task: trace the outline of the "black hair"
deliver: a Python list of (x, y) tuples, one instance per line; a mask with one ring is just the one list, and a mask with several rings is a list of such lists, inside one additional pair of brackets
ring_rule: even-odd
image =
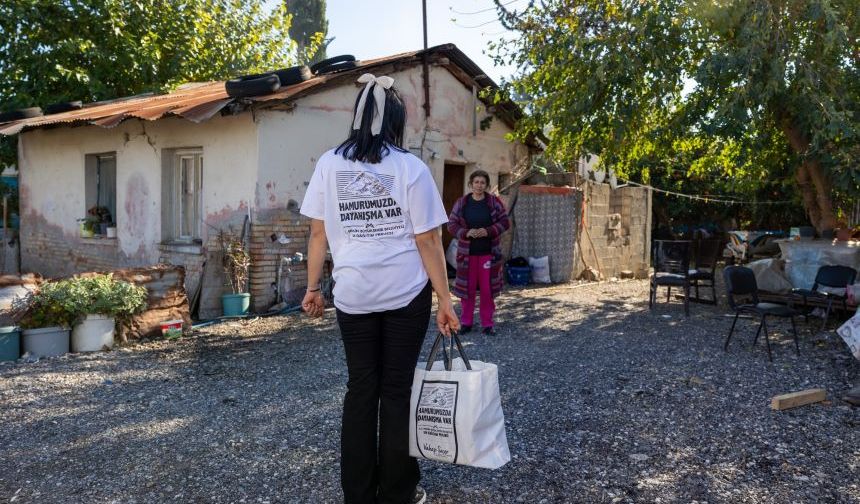
[(489, 174), (485, 171), (480, 169), (472, 172), (469, 177), (469, 184), (471, 184), (475, 178), (480, 177), (484, 178), (487, 185), (489, 186), (490, 182), (490, 178)]
[[(391, 148), (401, 152), (408, 152), (402, 147), (406, 117), (406, 111), (405, 106), (398, 92), (393, 87), (385, 90), (385, 105), (380, 134), (373, 136), (371, 132), (371, 126), (376, 107), (376, 103), (372, 89), (368, 93), (362, 115), (361, 127), (357, 130), (353, 129), (350, 123), (350, 133), (347, 139), (336, 148), (335, 153), (340, 154), (346, 159), (374, 164), (378, 163), (389, 153)], [(357, 109), (361, 95), (361, 91), (355, 101), (354, 114), (358, 113)]]

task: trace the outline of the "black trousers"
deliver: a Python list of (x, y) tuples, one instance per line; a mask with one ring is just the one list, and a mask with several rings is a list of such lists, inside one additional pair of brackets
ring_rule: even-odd
[(410, 394), (414, 371), (428, 326), (431, 310), (432, 292), (429, 281), (419, 295), (403, 308), (383, 312), (366, 314), (348, 314), (337, 310), (337, 320), (341, 330), (348, 368), (348, 381), (343, 410), (341, 437), (341, 481), (346, 504), (404, 504), (411, 501), (420, 478), (417, 461), (409, 455), (408, 444)]

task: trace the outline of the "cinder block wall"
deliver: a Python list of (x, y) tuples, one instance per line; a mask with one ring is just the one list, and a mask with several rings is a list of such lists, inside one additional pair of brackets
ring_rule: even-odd
[(647, 278), (649, 265), (650, 229), (650, 194), (647, 189), (638, 187), (625, 187), (614, 190), (607, 184), (588, 182), (585, 187), (585, 213), (581, 238), (581, 253), (577, 253), (574, 277), (579, 277), (586, 265), (600, 271), (605, 279), (620, 277), (622, 271), (631, 271), (636, 278)]

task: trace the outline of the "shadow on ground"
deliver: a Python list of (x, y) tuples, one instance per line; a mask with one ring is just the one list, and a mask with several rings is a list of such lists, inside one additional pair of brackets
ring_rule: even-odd
[[(860, 374), (860, 368), (834, 333), (817, 333), (801, 322), (801, 355), (796, 357), (788, 323), (772, 327), (774, 362), (769, 364), (762, 340), (753, 348), (754, 322), (743, 318), (727, 353), (721, 348), (732, 319), (724, 306), (692, 305), (689, 319), (678, 301), (648, 309), (646, 281), (509, 290), (498, 299), (497, 336), (490, 337), (474, 332), (464, 337), (471, 358), (497, 363), (513, 461), (497, 472), (428, 462), (421, 463), (430, 503), (597, 502), (860, 502), (858, 431), (860, 412), (838, 401), (839, 396)], [(340, 410), (346, 375), (342, 350), (332, 314), (321, 322), (306, 321), (297, 315), (214, 326), (177, 342), (149, 342), (121, 351), (0, 367), (0, 468), (0, 499), (22, 502), (340, 502), (338, 454)], [(769, 410), (772, 395), (815, 387), (828, 389), (828, 402), (782, 412)]]

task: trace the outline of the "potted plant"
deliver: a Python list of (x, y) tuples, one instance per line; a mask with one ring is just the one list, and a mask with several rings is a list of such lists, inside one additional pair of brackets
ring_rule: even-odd
[(222, 306), (224, 316), (241, 316), (247, 314), (250, 304), (250, 293), (246, 292), (251, 261), (243, 242), (231, 231), (220, 230), (218, 240), (222, 256), (222, 267), (233, 294), (222, 294)]
[(98, 221), (93, 217), (86, 217), (78, 220), (80, 228), (80, 236), (83, 238), (92, 238), (94, 235), (98, 226)]
[(113, 274), (97, 274), (84, 277), (74, 277), (58, 282), (63, 290), (75, 299), (71, 309), (75, 316), (71, 339), (71, 349), (75, 352), (90, 352), (112, 347), (117, 326), (122, 327), (128, 325), (133, 314), (140, 313), (146, 307), (147, 293), (146, 288), (113, 278)]
[(108, 226), (112, 223), (112, 217), (110, 211), (106, 206), (92, 206), (88, 211), (88, 218), (92, 218), (95, 222), (95, 233), (102, 235), (106, 235)]
[(20, 329), (16, 326), (0, 326), (0, 361), (13, 361), (18, 359), (20, 355)]
[(75, 320), (74, 306), (75, 300), (55, 282), (48, 282), (43, 284), (34, 292), (16, 299), (13, 303), (13, 313), (22, 331), (21, 335), (23, 352), (39, 357), (47, 357), (61, 355), (69, 351), (70, 343), (70, 329)]

